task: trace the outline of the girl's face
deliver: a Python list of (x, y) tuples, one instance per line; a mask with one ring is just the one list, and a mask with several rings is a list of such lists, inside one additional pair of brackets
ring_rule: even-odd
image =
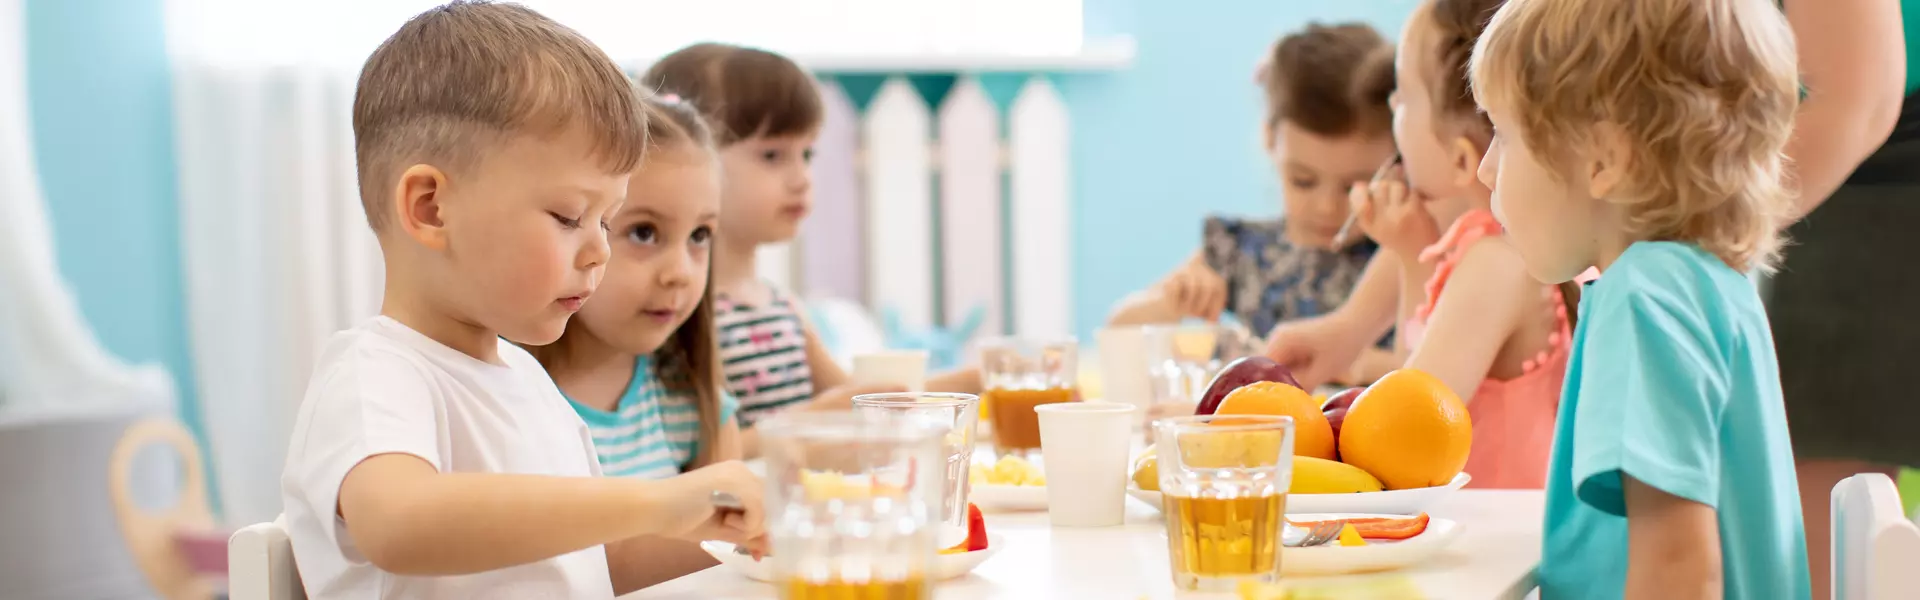
[(631, 176), (625, 207), (611, 219), (608, 237), (612, 249), (604, 281), (576, 317), (593, 336), (620, 350), (638, 355), (655, 352), (691, 315), (705, 296), (713, 236), (719, 217), (721, 190), (715, 160), (706, 151), (690, 147), (667, 147), (649, 152), (643, 165)]
[[(1394, 147), (1391, 139), (1385, 136), (1356, 133), (1340, 137), (1320, 136), (1283, 119), (1276, 128), (1270, 155), (1281, 178), (1285, 216), (1285, 232), (1291, 242), (1301, 246), (1324, 249), (1335, 249), (1334, 238), (1349, 215), (1348, 191), (1355, 183), (1367, 183), (1379, 167), (1393, 155)], [(1351, 234), (1347, 242), (1351, 244), (1363, 236)]]
[(1478, 171), (1478, 179), (1492, 190), (1492, 210), (1507, 232), (1507, 237), (1525, 262), (1530, 275), (1544, 283), (1555, 284), (1571, 280), (1595, 262), (1595, 225), (1611, 221), (1594, 211), (1600, 205), (1585, 194), (1585, 182), (1558, 178), (1520, 137), (1502, 112), (1489, 105), (1486, 110), (1496, 129), (1493, 141)]
[(1396, 52), (1395, 68), (1396, 90), (1389, 101), (1393, 110), (1393, 136), (1401, 154), (1409, 187), (1418, 198), (1427, 203), (1443, 228), (1467, 206), (1455, 206), (1471, 196), (1479, 159), (1474, 144), (1464, 137), (1441, 133), (1460, 129), (1440, 121), (1446, 117), (1438, 112), (1429, 78), (1439, 70), (1433, 38), (1436, 34), (1429, 6), (1424, 4), (1409, 18)]
[(801, 221), (809, 212), (812, 204), (810, 162), (817, 132), (802, 135), (779, 137), (755, 137), (742, 140), (723, 148), (720, 153), (724, 174), (724, 212), (720, 225), (730, 239), (757, 245), (791, 240), (797, 235)]

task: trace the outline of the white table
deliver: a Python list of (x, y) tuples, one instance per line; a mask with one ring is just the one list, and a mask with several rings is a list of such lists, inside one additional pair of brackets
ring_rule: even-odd
[[(1006, 537), (1006, 547), (969, 576), (936, 584), (936, 598), (947, 600), (1053, 599), (1080, 598), (1103, 600), (1167, 599), (1175, 597), (1169, 572), (1164, 527), (1157, 512), (1129, 498), (1127, 521), (1122, 527), (1083, 529), (1052, 528), (1045, 513), (988, 513), (988, 529)], [(1428, 597), (1458, 600), (1521, 598), (1534, 587), (1533, 570), (1539, 558), (1544, 501), (1543, 492), (1461, 490), (1428, 512), (1462, 523), (1462, 533), (1442, 556), (1418, 567), (1388, 573), (1330, 578), (1288, 578), (1304, 585), (1361, 583), (1405, 578)], [(774, 588), (718, 566), (622, 597), (626, 600), (690, 600), (776, 598)]]

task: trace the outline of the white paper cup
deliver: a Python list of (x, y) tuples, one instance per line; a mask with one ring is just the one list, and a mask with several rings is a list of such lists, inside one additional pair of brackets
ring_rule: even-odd
[(928, 358), (928, 353), (923, 350), (895, 350), (860, 354), (853, 357), (853, 369), (850, 377), (854, 383), (876, 385), (899, 385), (911, 392), (924, 391)]
[(1149, 357), (1146, 345), (1145, 327), (1111, 327), (1096, 331), (1096, 339), (1102, 394), (1101, 400), (1134, 405), (1144, 408), (1152, 402), (1153, 396), (1149, 390)]
[(1049, 512), (1052, 525), (1064, 527), (1101, 527), (1122, 525), (1125, 507), (1129, 441), (1135, 405), (1109, 402), (1064, 402), (1037, 406), (1043, 458), (1046, 470)]

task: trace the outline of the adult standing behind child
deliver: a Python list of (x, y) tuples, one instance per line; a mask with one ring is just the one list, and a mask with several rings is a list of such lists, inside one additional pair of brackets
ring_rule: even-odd
[(1778, 232), (1794, 205), (1784, 177), (1783, 150), (1793, 132), (1799, 85), (1793, 35), (1778, 10), (1767, 0), (1511, 0), (1497, 12), (1472, 54), (1471, 87), (1497, 132), (1479, 176), (1495, 189), (1494, 208), (1529, 272), (1544, 283), (1565, 283), (1591, 267), (1602, 273), (1584, 292), (1557, 428), (1548, 486), (1539, 580), (1541, 598), (1808, 598), (1810, 593), (1793, 452), (1766, 309), (1745, 271), (1770, 265), (1781, 245)]
[[(762, 544), (762, 482), (737, 460), (661, 480), (602, 477), (587, 428), (536, 360), (509, 341), (538, 346), (554, 342), (600, 281), (609, 253), (605, 224), (625, 200), (628, 175), (644, 155), (647, 124), (632, 83), (604, 53), (576, 33), (518, 5), (463, 0), (429, 10), (408, 21), (370, 56), (360, 74), (352, 112), (361, 199), (387, 265), (381, 315), (331, 338), (320, 355), (293, 429), (282, 485), (286, 524), (307, 595), (317, 600), (395, 598), (613, 598), (609, 567), (634, 563), (618, 542), (645, 535)], [(710, 496), (718, 490), (740, 497), (745, 513), (718, 511)]]
[[(1378, 246), (1355, 231), (1343, 239), (1335, 239), (1349, 216), (1347, 193), (1353, 184), (1367, 182), (1394, 154), (1387, 99), (1392, 90), (1392, 46), (1368, 25), (1355, 23), (1332, 25), (1312, 24), (1275, 42), (1256, 75), (1267, 101), (1261, 139), (1281, 180), (1283, 219), (1208, 218), (1204, 224), (1202, 248), (1163, 280), (1120, 301), (1108, 321), (1114, 326), (1174, 323), (1186, 318), (1214, 319), (1225, 313), (1234, 316), (1261, 337), (1280, 322), (1325, 314), (1346, 302)], [(1387, 351), (1358, 360), (1355, 378), (1370, 378), (1399, 363)]]
[[(712, 284), (721, 355), (727, 388), (740, 401), (739, 420), (743, 428), (742, 447), (747, 457), (759, 454), (755, 424), (778, 411), (797, 408), (836, 410), (849, 408), (851, 395), (902, 390), (891, 386), (853, 385), (804, 317), (800, 301), (757, 276), (756, 256), (759, 246), (792, 241), (813, 203), (809, 159), (824, 115), (820, 96), (811, 76), (786, 57), (763, 50), (705, 42), (678, 50), (652, 65), (641, 80), (661, 94), (671, 94), (696, 107), (711, 125), (720, 155), (722, 199), (715, 247)], [(978, 392), (980, 385), (978, 370), (966, 369), (930, 378), (926, 387), (938, 391)]]
[[(614, 477), (667, 478), (711, 464), (740, 459), (735, 401), (723, 390), (713, 318), (713, 303), (707, 284), (720, 199), (718, 162), (705, 122), (688, 106), (672, 98), (645, 98), (648, 150), (629, 180), (625, 205), (608, 221), (610, 253), (602, 283), (555, 343), (529, 348), (588, 426), (603, 474)], [(632, 547), (618, 555), (639, 560), (613, 572), (616, 590), (638, 589), (716, 565), (717, 561), (691, 541), (645, 535), (622, 543)]]

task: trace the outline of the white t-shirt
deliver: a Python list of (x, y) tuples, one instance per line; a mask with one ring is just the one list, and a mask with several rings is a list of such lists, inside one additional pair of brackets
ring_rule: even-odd
[(589, 477), (601, 475), (589, 432), (541, 366), (525, 351), (501, 340), (498, 353), (505, 367), (481, 361), (439, 343), (388, 317), (379, 317), (333, 336), (322, 351), (295, 423), (282, 482), (286, 522), (300, 573), (309, 596), (315, 600), (609, 598), (613, 595), (603, 546), (540, 561), (478, 574), (455, 576), (403, 576), (379, 570), (356, 548), (336, 510), (339, 488), (347, 472), (367, 457), (395, 452), (419, 456), (444, 473), (507, 473)]

